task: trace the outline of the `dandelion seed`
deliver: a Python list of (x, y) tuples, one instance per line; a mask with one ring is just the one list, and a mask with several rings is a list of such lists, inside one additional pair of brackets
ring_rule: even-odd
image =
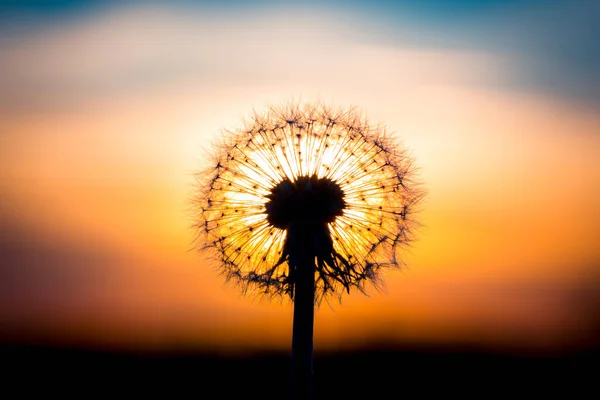
[[(295, 353), (312, 355), (313, 306), (332, 295), (339, 298), (353, 289), (365, 292), (367, 283), (379, 287), (381, 270), (402, 267), (401, 249), (412, 240), (414, 208), (424, 194), (415, 182), (413, 161), (386, 132), (385, 128), (372, 126), (356, 110), (340, 111), (317, 104), (292, 103), (284, 107), (273, 107), (264, 115), (255, 114), (248, 123), (237, 132), (226, 132), (224, 146), (218, 150), (212, 167), (198, 175), (200, 187), (195, 202), (199, 210), (196, 223), (199, 235), (198, 248), (213, 252), (226, 279), (241, 285), (243, 291), (290, 299), (294, 302), (294, 330), (293, 347)], [(295, 336), (305, 336), (295, 345)]]
[[(254, 115), (246, 127), (237, 132), (226, 133), (228, 143), (221, 149), (211, 170), (198, 175), (201, 185), (196, 202), (200, 211), (196, 225), (200, 234), (199, 248), (219, 251), (219, 258), (229, 261), (222, 274), (254, 293), (293, 298), (295, 282), (290, 279), (296, 266), (290, 263), (292, 241), (299, 241), (291, 234), (299, 229), (312, 231), (318, 238), (311, 248), (316, 261), (315, 282), (316, 303), (331, 295), (339, 296), (353, 288), (363, 291), (368, 283), (379, 285), (379, 272), (388, 267), (401, 267), (401, 258), (398, 253), (410, 240), (415, 223), (411, 216), (423, 193), (412, 180), (414, 173), (411, 160), (386, 133), (384, 128), (372, 126), (353, 109), (344, 113), (319, 105), (295, 104), (272, 109), (265, 115)], [(373, 269), (374, 274), (366, 274), (366, 269)]]

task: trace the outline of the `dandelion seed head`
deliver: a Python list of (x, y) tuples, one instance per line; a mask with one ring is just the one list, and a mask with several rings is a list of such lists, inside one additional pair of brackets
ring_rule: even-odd
[(295, 103), (282, 107), (274, 107), (264, 114), (256, 114), (239, 130), (225, 133), (225, 143), (216, 152), (211, 168), (198, 174), (199, 189), (194, 200), (197, 210), (198, 249), (211, 251), (226, 279), (241, 285), (243, 292), (294, 298), (294, 253), (303, 252), (315, 259), (316, 302), (331, 295), (340, 296), (354, 288), (364, 291), (368, 282), (378, 287), (381, 272), (386, 268), (400, 268), (403, 264), (401, 250), (413, 240), (415, 206), (424, 195), (417, 184), (412, 160), (386, 132), (385, 127), (373, 126), (355, 109), (337, 110), (318, 104)]

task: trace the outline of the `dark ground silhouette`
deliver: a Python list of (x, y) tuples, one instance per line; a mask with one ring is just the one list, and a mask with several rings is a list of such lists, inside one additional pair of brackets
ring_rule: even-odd
[[(3, 392), (16, 389), (15, 399), (31, 394), (64, 398), (85, 398), (93, 395), (120, 398), (126, 395), (157, 398), (231, 399), (246, 398), (269, 400), (289, 398), (290, 354), (265, 354), (245, 357), (209, 355), (197, 352), (157, 353), (152, 354), (102, 351), (61, 347), (5, 344), (0, 347), (0, 366)], [(520, 356), (453, 349), (449, 350), (411, 349), (393, 348), (368, 349), (354, 352), (315, 353), (314, 399), (393, 399), (447, 397), (486, 399), (505, 395), (516, 398), (563, 395), (571, 399), (595, 397), (600, 391), (600, 348), (555, 356)]]

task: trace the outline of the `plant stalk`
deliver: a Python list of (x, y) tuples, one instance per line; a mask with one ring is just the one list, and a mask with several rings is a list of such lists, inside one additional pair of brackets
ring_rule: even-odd
[(315, 274), (315, 257), (305, 254), (297, 257), (296, 279), (294, 293), (293, 331), (292, 334), (292, 398), (295, 400), (311, 400), (313, 397), (313, 338), (314, 320), (315, 286), (314, 278)]

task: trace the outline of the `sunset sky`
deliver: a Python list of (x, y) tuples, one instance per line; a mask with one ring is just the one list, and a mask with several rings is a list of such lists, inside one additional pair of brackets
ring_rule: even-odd
[(177, 1), (54, 1), (0, 1), (0, 340), (130, 349), (205, 348), (221, 352), (290, 348), (293, 305), (241, 295), (237, 287), (226, 284), (215, 265), (194, 250), (191, 207), (196, 172), (204, 168), (223, 129), (236, 129), (252, 111), (295, 99), (358, 107), (375, 123), (384, 125), (415, 157), (427, 194), (417, 217), (422, 224), (416, 241), (405, 255), (406, 268), (385, 275), (386, 290), (351, 294), (316, 310), (314, 348), (336, 350), (384, 342), (412, 345), (473, 347), (510, 352), (563, 352), (600, 345), (600, 44), (600, 2), (583, 0), (559, 1), (304, 1), (211, 2)]

